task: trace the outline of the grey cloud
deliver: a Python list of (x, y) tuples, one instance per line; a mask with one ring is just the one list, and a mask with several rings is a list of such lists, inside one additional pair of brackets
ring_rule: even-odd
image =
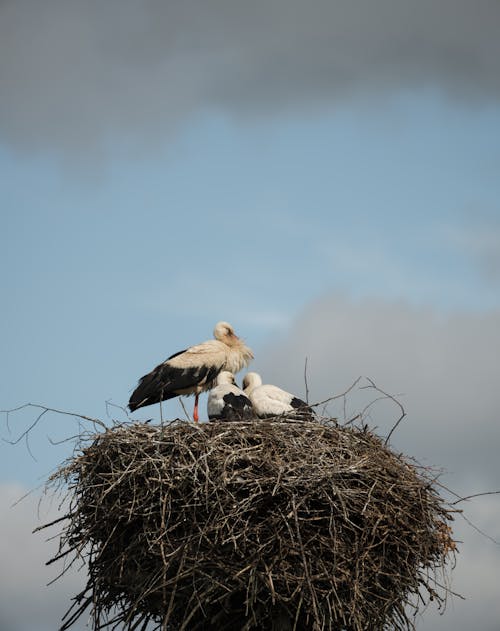
[(469, 218), (467, 229), (458, 232), (455, 230), (450, 237), (457, 250), (469, 256), (473, 262), (477, 264), (485, 279), (491, 283), (498, 289), (500, 282), (500, 220), (497, 212), (484, 216), (478, 213)]
[(225, 0), (170, 2), (151, 0), (138, 4), (130, 0), (77, 3), (59, 1), (11, 0), (0, 5), (0, 138), (17, 146), (63, 149), (94, 147), (119, 134), (140, 141), (158, 142), (195, 112), (217, 107), (235, 116), (282, 112), (290, 107), (316, 106), (357, 95), (419, 85), (437, 85), (453, 95), (474, 99), (497, 98), (500, 92), (500, 4), (486, 0), (425, 0), (403, 3), (392, 0), (351, 2), (318, 0), (236, 3)]
[[(46, 561), (57, 551), (57, 541), (47, 541), (48, 537), (56, 534), (56, 530), (32, 534), (34, 528), (43, 523), (47, 523), (61, 515), (54, 504), (45, 501), (39, 507), (39, 497), (29, 496), (16, 505), (12, 505), (27, 492), (20, 485), (0, 483), (0, 504), (2, 508), (0, 516), (0, 629), (7, 631), (53, 631), (59, 627), (61, 619), (71, 603), (71, 598), (84, 587), (84, 573), (70, 572), (52, 585), (46, 585), (60, 573), (61, 567), (45, 566)], [(87, 627), (82, 623), (75, 626), (74, 631), (82, 631)]]
[[(500, 490), (500, 462), (497, 455), (500, 438), (498, 379), (500, 364), (500, 313), (457, 313), (446, 316), (424, 308), (373, 300), (354, 302), (339, 296), (331, 296), (310, 305), (290, 329), (286, 337), (273, 345), (256, 350), (255, 370), (260, 370), (265, 381), (275, 383), (301, 396), (305, 393), (303, 373), (306, 359), (310, 403), (342, 392), (360, 375), (368, 375), (384, 390), (399, 395), (408, 414), (391, 438), (393, 448), (415, 457), (423, 464), (444, 467), (443, 483), (461, 495), (482, 491)], [(418, 624), (419, 631), (465, 631), (474, 626), (483, 629), (496, 628), (500, 615), (497, 593), (500, 582), (500, 549), (458, 517), (455, 536), (463, 542), (452, 587), (468, 599), (464, 602), (455, 599), (443, 617), (431, 609)], [(460, 504), (470, 521), (500, 542), (500, 496), (493, 495)], [(368, 423), (386, 436), (400, 413), (389, 402), (379, 402), (371, 409)], [(348, 397), (347, 417), (356, 414), (376, 393), (363, 390)], [(344, 411), (342, 402), (328, 408), (329, 413), (343, 417)]]
[[(304, 361), (308, 357), (310, 400), (317, 401), (342, 391), (358, 376), (365, 375), (373, 379), (381, 388), (392, 393), (398, 393), (409, 415), (395, 434), (395, 441), (416, 457), (425, 458), (452, 471), (462, 471), (469, 476), (496, 475), (500, 485), (500, 466), (497, 461), (497, 447), (500, 440), (497, 377), (499, 371), (500, 325), (500, 312), (484, 314), (460, 313), (444, 316), (425, 308), (412, 307), (401, 303), (387, 303), (380, 300), (367, 300), (357, 303), (334, 295), (311, 305), (293, 326), (287, 339), (266, 352), (266, 359), (262, 364), (270, 379), (285, 380), (289, 385), (303, 393), (304, 385), (302, 376)], [(380, 431), (388, 432), (396, 411), (382, 403), (372, 410), (372, 420), (380, 425)], [(352, 411), (358, 405), (354, 395), (351, 399)], [(371, 393), (363, 392), (364, 402)]]
[[(440, 314), (426, 308), (374, 300), (354, 302), (341, 296), (331, 296), (312, 304), (292, 326), (286, 339), (255, 354), (267, 381), (273, 381), (299, 394), (304, 395), (303, 367), (306, 357), (310, 401), (319, 401), (343, 391), (361, 374), (370, 377), (383, 389), (392, 393), (399, 393), (408, 415), (394, 435), (394, 443), (411, 455), (434, 464), (443, 466), (471, 484), (486, 480), (500, 487), (500, 464), (497, 458), (497, 448), (500, 441), (499, 402), (497, 383), (500, 361), (498, 351), (500, 347), (500, 312)], [(371, 423), (377, 424), (381, 433), (388, 433), (399, 411), (383, 402), (371, 409)], [(374, 394), (365, 391), (349, 397), (349, 414), (355, 414)], [(338, 404), (329, 411), (342, 416), (344, 410)]]

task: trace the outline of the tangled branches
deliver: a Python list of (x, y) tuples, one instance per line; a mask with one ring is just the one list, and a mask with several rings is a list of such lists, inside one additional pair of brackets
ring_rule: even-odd
[(439, 494), (429, 472), (393, 453), (379, 438), (365, 428), (341, 427), (334, 422), (293, 422), (279, 421), (204, 424), (198, 427), (178, 420), (167, 425), (125, 424), (97, 433), (50, 480), (69, 487), (70, 509), (60, 537), (61, 545), (57, 559), (73, 554), (87, 559), (89, 581), (66, 615), (61, 629), (68, 629), (90, 606), (94, 629), (144, 629), (152, 622), (161, 630), (305, 630), (354, 631), (413, 628), (411, 612), (429, 599), (444, 603), (446, 588), (440, 579), (455, 548), (448, 523), (453, 514)]

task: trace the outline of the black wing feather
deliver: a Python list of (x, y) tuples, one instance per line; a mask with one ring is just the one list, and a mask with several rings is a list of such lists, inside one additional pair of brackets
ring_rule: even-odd
[(167, 361), (186, 351), (176, 353), (139, 380), (138, 386), (131, 395), (128, 408), (133, 411), (139, 408), (157, 403), (178, 396), (180, 390), (193, 388), (199, 385), (212, 382), (216, 377), (219, 371), (218, 367), (204, 365), (185, 368), (171, 366)]
[(314, 413), (313, 409), (305, 402), (297, 397), (293, 397), (290, 402), (291, 406), (301, 412), (301, 414), (304, 419), (313, 417)]
[(240, 395), (230, 392), (223, 396), (222, 398), (224, 405), (219, 414), (213, 415), (209, 415), (209, 420), (238, 421), (248, 420), (256, 417), (251, 402), (246, 395)]
[(221, 415), (223, 419), (230, 420), (246, 420), (254, 417), (253, 407), (249, 399), (244, 395), (237, 395), (233, 393), (228, 393), (223, 398), (225, 404)]

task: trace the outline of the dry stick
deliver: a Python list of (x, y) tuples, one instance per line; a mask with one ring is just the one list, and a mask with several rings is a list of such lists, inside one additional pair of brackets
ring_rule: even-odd
[(500, 494), (500, 491), (488, 491), (490, 492), (486, 492), (478, 493), (474, 494), (459, 498), (459, 499), (451, 503), (451, 505), (454, 505), (466, 500), (473, 499), (471, 498), (479, 497), (487, 495), (491, 495)]
[(463, 514), (463, 512), (459, 512), (460, 516), (475, 530), (480, 534), (488, 539), (494, 543), (500, 546), (500, 541), (497, 540), (483, 531), (478, 527)]
[(299, 544), (304, 567), (304, 571), (308, 585), (313, 607), (315, 618), (318, 625), (320, 624), (320, 620), (319, 615), (317, 608), (316, 601), (316, 594), (312, 586), (308, 563), (303, 544), (298, 519), (297, 510), (295, 502), (295, 499), (292, 495), (292, 504), (294, 519), (296, 527), (297, 537)]
[(318, 407), (325, 404), (337, 399), (344, 397), (352, 391), (361, 380), (363, 377), (361, 376), (356, 379), (348, 389), (342, 393), (328, 398), (324, 400), (314, 404), (311, 404), (311, 407)]
[[(477, 497), (487, 495), (500, 494), (500, 491), (493, 491), (475, 494), (463, 497), (457, 496), (459, 495), (444, 485), (436, 479), (432, 482), (441, 488), (458, 498), (457, 500), (448, 505), (453, 506), (463, 501)], [(491, 541), (497, 545), (500, 545), (500, 542), (495, 539), (483, 531), (464, 515), (462, 510), (456, 510), (464, 520), (477, 532)]]
[(343, 427), (347, 427), (352, 424), (359, 419), (360, 419), (361, 421), (362, 417), (361, 413), (358, 413), (350, 419), (342, 423)]
[[(162, 630), (163, 628), (167, 629), (167, 624), (169, 620), (173, 610), (175, 600), (175, 597), (178, 585), (178, 581), (176, 581), (173, 586), (170, 598), (168, 607), (162, 622)], [(183, 567), (186, 556), (186, 547), (183, 551), (182, 557), (180, 562), (178, 571), (177, 576), (180, 573)]]
[[(92, 602), (93, 598), (92, 596), (87, 597), (83, 600), (87, 591), (86, 588), (82, 593), (75, 597), (73, 605), (71, 607), (62, 618), (63, 625), (60, 627), (59, 631), (65, 631), (71, 627), (78, 619)], [(80, 604), (83, 601), (83, 604), (78, 607), (68, 619), (68, 616), (71, 612), (73, 608)]]
[(147, 614), (144, 614), (144, 622), (143, 626), (142, 626), (140, 631), (146, 631), (147, 628), (149, 624), (149, 618)]
[[(164, 537), (165, 539), (166, 523), (165, 517), (166, 511), (166, 503), (167, 499), (163, 487), (162, 483), (160, 483), (161, 518), (160, 547), (161, 554), (163, 565), (163, 585), (162, 604), (165, 608), (166, 600), (166, 584), (167, 562), (164, 548), (165, 544)], [(168, 618), (164, 616), (161, 629), (167, 631), (167, 626)]]
[[(389, 397), (385, 395), (381, 395), (380, 397), (377, 397), (368, 403), (361, 411), (358, 416), (361, 418), (365, 418), (369, 409), (374, 406), (374, 405), (380, 401), (386, 400), (389, 399), (389, 400), (393, 397)], [(367, 386), (370, 387), (372, 386)]]
[(64, 438), (60, 440), (56, 440), (52, 439), (48, 434), (47, 438), (51, 445), (56, 446), (67, 443), (73, 443), (81, 439), (86, 436), (86, 435), (90, 437), (92, 435), (87, 433), (82, 430), (78, 434)]
[(38, 462), (31, 450), (31, 449), (29, 441), (29, 435), (27, 432), (24, 437), (27, 450), (32, 459), (36, 462)]
[(401, 415), (396, 422), (390, 431), (384, 442), (384, 445), (387, 445), (390, 438), (393, 433), (403, 419), (406, 415), (406, 411), (400, 402), (392, 395), (380, 389), (370, 378), (366, 377), (364, 378), (369, 382), (370, 386), (363, 386), (359, 389), (365, 389), (371, 387), (382, 394), (387, 398), (391, 400), (399, 407), (401, 411)]
[[(35, 462), (36, 460), (33, 454), (30, 447), (28, 437), (29, 433), (36, 425), (43, 416), (48, 410), (46, 407), (39, 415), (33, 423), (14, 441), (10, 441), (6, 439), (1, 439), (9, 444), (14, 445), (18, 444), (24, 437), (27, 449), (30, 455)], [(33, 404), (25, 404), (22, 406), (8, 410), (1, 410), (0, 413), (5, 413), (7, 417), (7, 422), (8, 424), (9, 414), (11, 413), (32, 405)], [(33, 406), (36, 407), (44, 407), (42, 406)]]
[(71, 416), (92, 422), (100, 426), (101, 428), (106, 429), (106, 425), (100, 420), (76, 413), (74, 413), (57, 409), (38, 404), (27, 403), (17, 407), (7, 410), (0, 410), (0, 413), (4, 413), (8, 416), (13, 412), (19, 411), (28, 407), (38, 408), (43, 410), (36, 419), (16, 440), (12, 441), (1, 439), (12, 445), (18, 444), (36, 425), (46, 412), (52, 412)]
[(140, 615), (137, 620), (133, 623), (131, 623), (132, 625), (129, 629), (129, 631), (135, 631), (144, 620), (145, 615), (143, 614), (144, 615)]
[[(448, 493), (461, 500), (461, 496), (442, 483), (439, 479), (440, 477), (440, 473), (439, 473), (434, 476), (432, 480), (432, 484), (434, 484), (442, 489)], [(424, 467), (421, 468), (425, 469)]]
[(110, 401), (111, 400), (107, 400), (105, 401), (106, 411), (108, 418), (110, 418), (108, 407), (114, 407), (118, 409), (124, 413), (127, 417), (128, 418), (130, 418), (129, 412), (126, 406), (121, 406)]
[(179, 397), (179, 401), (181, 405), (186, 416), (186, 419), (191, 422), (192, 420), (190, 417), (189, 413), (187, 411), (183, 401), (182, 397)]
[(307, 376), (307, 369), (308, 359), (306, 355), (304, 366), (304, 373), (305, 391), (306, 403), (309, 403), (309, 392)]
[[(78, 558), (83, 559), (80, 554), (81, 549), (84, 547), (82, 543), (69, 564), (63, 566), (63, 570), (60, 573), (47, 583), (47, 588), (53, 584), (58, 580), (74, 565)], [(81, 567), (85, 566), (83, 562)], [(49, 565), (48, 561), (45, 565)], [(47, 540), (50, 541), (51, 539)]]
[(41, 530), (52, 526), (62, 521), (67, 519), (72, 516), (72, 513), (67, 513), (67, 514), (61, 517), (56, 519), (49, 523), (37, 527), (32, 531), (32, 535), (33, 534)]

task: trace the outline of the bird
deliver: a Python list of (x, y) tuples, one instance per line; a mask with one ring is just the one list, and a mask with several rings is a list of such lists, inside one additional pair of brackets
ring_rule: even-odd
[(215, 326), (213, 334), (215, 339), (206, 341), (173, 354), (147, 374), (140, 379), (136, 388), (131, 395), (128, 406), (131, 412), (145, 406), (151, 405), (181, 395), (195, 395), (195, 401), (193, 413), (193, 420), (197, 423), (199, 419), (198, 410), (198, 402), (199, 394), (211, 388), (218, 374), (222, 371), (226, 370), (236, 374), (253, 359), (253, 352), (235, 333), (233, 327), (225, 321), (220, 321)]
[(235, 383), (234, 375), (228, 371), (221, 371), (217, 377), (216, 381), (216, 385), (209, 393), (207, 404), (207, 411), (209, 420), (238, 421), (248, 420), (256, 417), (250, 400), (245, 394)]
[(304, 420), (310, 420), (314, 417), (314, 413), (311, 407), (305, 402), (299, 398), (275, 385), (267, 384), (262, 384), (262, 380), (259, 374), (254, 372), (248, 372), (243, 379), (243, 391), (249, 398), (252, 404), (256, 414), (260, 419), (270, 418), (282, 415), (286, 415), (292, 418)]

